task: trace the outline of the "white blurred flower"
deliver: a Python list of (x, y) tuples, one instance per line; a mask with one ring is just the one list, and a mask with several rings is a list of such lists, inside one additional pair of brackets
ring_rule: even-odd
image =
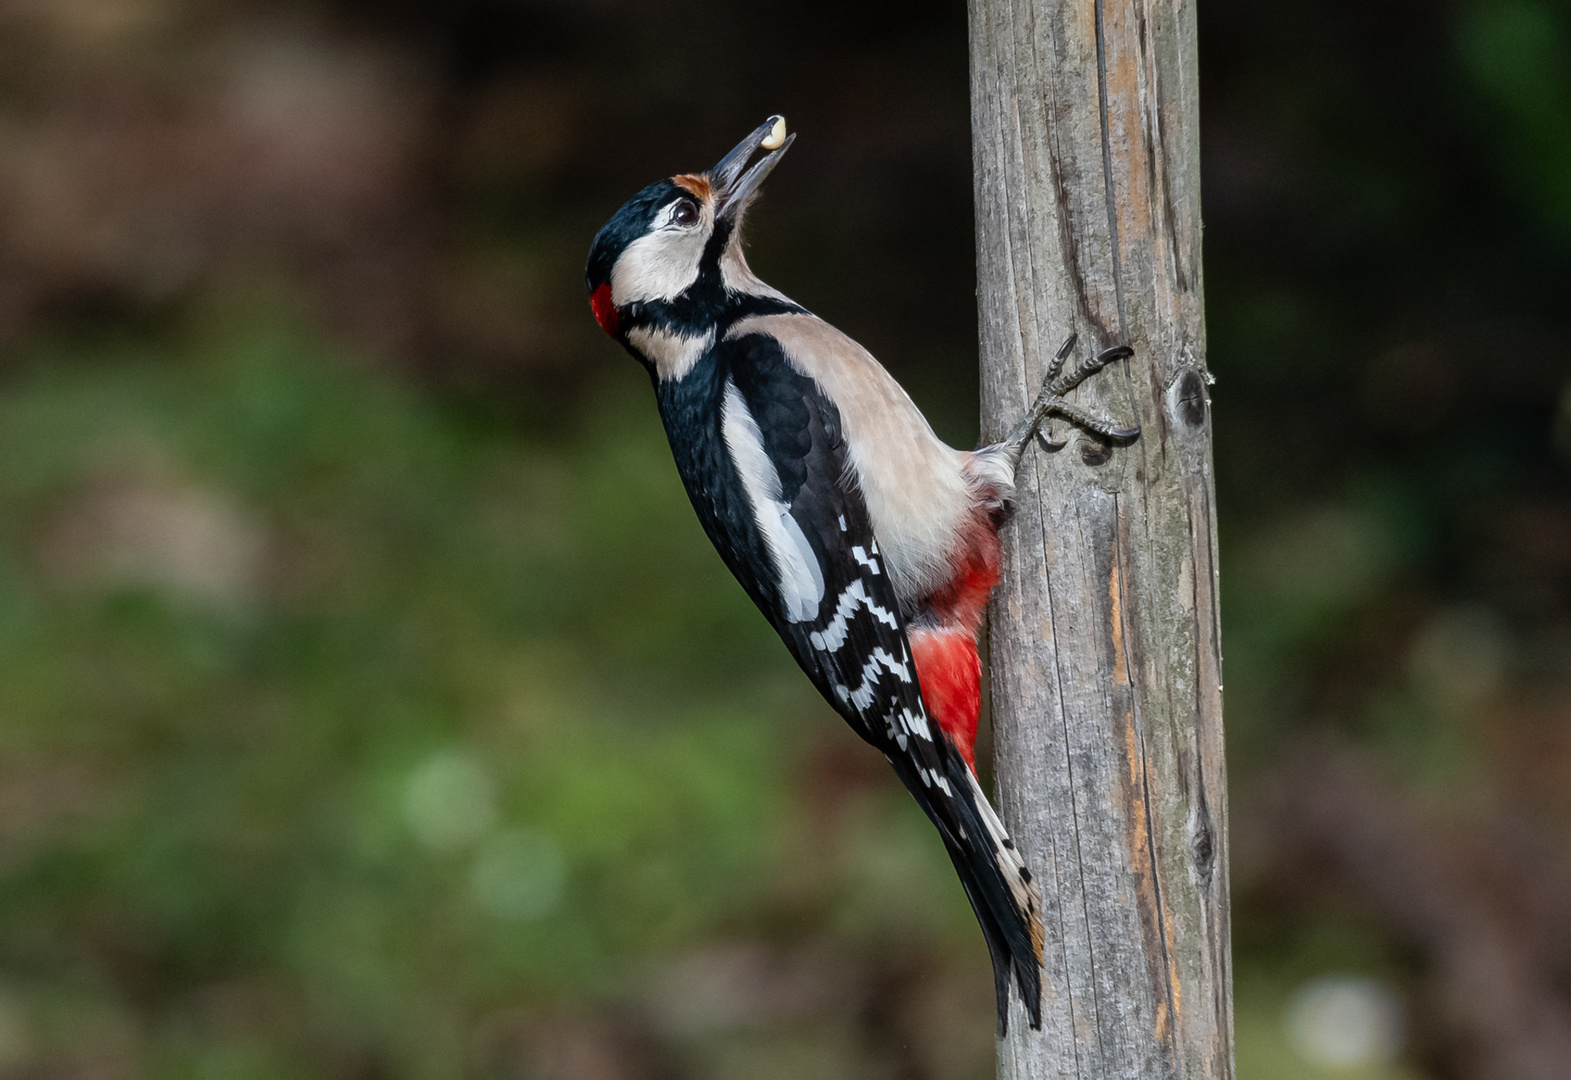
[(1292, 995), (1283, 1018), (1292, 1047), (1307, 1061), (1318, 1066), (1342, 1068), (1390, 1063), (1401, 1050), (1403, 1034), (1403, 1008), (1394, 990), (1378, 980), (1363, 976), (1341, 974), (1320, 976), (1306, 981)]
[(453, 851), (472, 843), (491, 827), (496, 817), (494, 783), (482, 764), (466, 748), (452, 747), (433, 755), (418, 766), (409, 777), (404, 790), (403, 807), (406, 822), (419, 844), (433, 851)]

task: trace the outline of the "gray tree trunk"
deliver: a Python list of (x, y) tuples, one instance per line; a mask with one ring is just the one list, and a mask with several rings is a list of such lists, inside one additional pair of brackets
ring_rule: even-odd
[(1202, 300), (1195, 16), (1189, 0), (969, 0), (984, 435), (995, 439), (1023, 415), (1055, 350), (1072, 330), (1081, 335), (1076, 357), (1125, 341), (1137, 351), (1072, 392), (1079, 400), (1145, 432), (1132, 447), (1113, 448), (1055, 420), (1054, 435), (1069, 442), (1059, 453), (1028, 452), (1014, 518), (1005, 530), (1003, 579), (991, 611), (991, 685), (999, 807), (1041, 883), (1047, 927), (1042, 1030), (1031, 1031), (1016, 1000), (999, 1057), (1000, 1078), (1231, 1078), (1233, 1071), (1227, 843), (1213, 483)]

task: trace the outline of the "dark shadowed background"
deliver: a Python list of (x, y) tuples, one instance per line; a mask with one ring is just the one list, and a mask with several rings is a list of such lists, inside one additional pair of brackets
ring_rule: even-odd
[[(10, 0), (0, 6), (0, 1078), (51, 1080), (640, 1080), (991, 1076), (992, 1003), (984, 945), (936, 838), (882, 764), (818, 700), (703, 539), (671, 467), (644, 374), (594, 327), (581, 265), (597, 226), (645, 182), (708, 165), (772, 111), (801, 135), (750, 220), (754, 269), (871, 347), (956, 445), (976, 439), (975, 317), (965, 11), (959, 2), (637, 3), (626, 0)], [(1200, 7), (1208, 316), (1220, 513), (1235, 896), (1238, 1062), (1242, 1080), (1562, 1080), (1571, 1073), (1571, 7), (1564, 0), (1204, 2)]]

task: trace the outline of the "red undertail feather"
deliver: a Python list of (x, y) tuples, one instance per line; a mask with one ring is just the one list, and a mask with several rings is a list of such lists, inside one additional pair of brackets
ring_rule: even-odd
[(999, 545), (996, 522), (979, 512), (956, 560), (955, 571), (947, 584), (926, 599), (924, 609), (937, 626), (913, 625), (909, 638), (918, 678), (929, 712), (950, 737), (974, 772), (974, 747), (980, 712), (980, 662), (975, 644), (988, 599), (999, 578)]
[(980, 709), (980, 663), (974, 637), (959, 629), (927, 629), (911, 628), (909, 639), (918, 679), (929, 714), (948, 735), (969, 766), (975, 770), (974, 748)]

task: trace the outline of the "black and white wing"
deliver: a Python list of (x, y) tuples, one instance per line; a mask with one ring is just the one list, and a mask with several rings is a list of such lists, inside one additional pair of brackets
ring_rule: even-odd
[(815, 380), (794, 368), (773, 336), (749, 333), (717, 344), (721, 431), (760, 542), (769, 551), (772, 574), (759, 574), (756, 562), (739, 569), (741, 544), (722, 542), (708, 523), (716, 545), (824, 697), (864, 740), (883, 752), (941, 834), (982, 927), (993, 960), (1001, 1030), (1005, 1022), (1009, 972), (1013, 970), (1033, 1026), (1039, 1025), (1040, 903), (1031, 876), (960, 753), (927, 714), (897, 597), (887, 574), (843, 436), (839, 413)]

